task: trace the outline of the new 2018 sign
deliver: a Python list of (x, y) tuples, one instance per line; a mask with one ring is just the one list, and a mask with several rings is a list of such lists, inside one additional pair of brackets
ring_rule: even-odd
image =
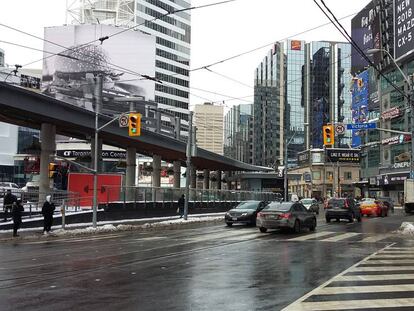
[(414, 26), (414, 1), (408, 0), (394, 0), (394, 58), (398, 60), (412, 53), (414, 49), (414, 32), (413, 34)]

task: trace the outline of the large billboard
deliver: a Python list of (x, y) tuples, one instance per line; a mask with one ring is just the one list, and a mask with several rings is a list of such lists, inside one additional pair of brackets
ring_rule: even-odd
[(394, 0), (394, 59), (399, 60), (406, 56), (410, 55), (414, 50), (414, 35), (413, 31), (414, 15), (414, 1), (406, 0)]
[[(368, 115), (369, 93), (369, 74), (367, 69), (356, 76), (353, 81), (352, 90), (352, 122), (356, 124), (364, 123), (368, 121)], [(361, 132), (358, 130), (352, 130), (352, 146), (353, 148), (357, 147), (361, 145)]]
[[(118, 103), (113, 101), (113, 97), (127, 96), (142, 97), (146, 100), (155, 100), (155, 81), (143, 79), (141, 75), (155, 76), (155, 37), (136, 31), (125, 31), (117, 35), (111, 36), (120, 32), (122, 28), (106, 25), (69, 25), (65, 26), (45, 28), (45, 41), (44, 45), (45, 55), (43, 66), (43, 92), (92, 111), (94, 87), (93, 76), (103, 75), (103, 111), (107, 113), (128, 111), (127, 103)], [(101, 43), (97, 39), (106, 36), (110, 37)], [(49, 54), (54, 53), (58, 55)]]
[[(351, 36), (359, 48), (367, 54), (366, 51), (373, 48), (381, 48), (380, 19), (376, 6), (371, 2), (361, 10), (351, 21)], [(352, 65), (351, 72), (354, 74), (365, 70), (368, 65), (368, 61), (352, 46), (352, 54), (351, 61)], [(380, 53), (376, 53), (380, 55), (371, 56), (373, 55), (367, 55), (369, 59), (375, 63), (378, 63), (381, 59)]]

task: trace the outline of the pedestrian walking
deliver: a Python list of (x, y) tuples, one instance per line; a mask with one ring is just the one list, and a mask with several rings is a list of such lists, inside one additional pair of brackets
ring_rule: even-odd
[(18, 199), (17, 201), (13, 203), (13, 206), (11, 212), (13, 220), (13, 237), (17, 237), (19, 236), (17, 233), (17, 232), (20, 227), (22, 223), (22, 213), (24, 212), (24, 208), (21, 202), (21, 199)]
[(14, 195), (12, 193), (10, 189), (8, 189), (5, 196), (4, 197), (3, 201), (4, 217), (4, 222), (8, 221), (7, 220), (9, 211), (11, 211), (14, 203), (17, 201), (17, 197)]
[(183, 193), (182, 196), (179, 198), (178, 203), (178, 212), (180, 216), (180, 218), (182, 218), (184, 214), (185, 197), (185, 196)]
[(54, 203), (51, 202), (51, 195), (48, 195), (47, 194), (45, 203), (43, 205), (42, 210), (42, 214), (44, 218), (44, 225), (43, 234), (48, 234), (51, 230), (51, 228), (53, 224), (53, 215), (55, 210), (55, 206)]

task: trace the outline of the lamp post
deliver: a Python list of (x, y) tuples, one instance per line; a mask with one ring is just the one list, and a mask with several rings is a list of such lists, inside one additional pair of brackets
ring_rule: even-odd
[(406, 92), (406, 96), (408, 100), (408, 106), (410, 110), (411, 124), (411, 152), (410, 175), (410, 179), (414, 179), (414, 139), (414, 107), (411, 99), (411, 95), (413, 91), (413, 87), (412, 83), (408, 77), (403, 71), (392, 56), (387, 50), (383, 49), (369, 49), (367, 52), (368, 55), (372, 55), (375, 53), (379, 52), (383, 52), (388, 55), (394, 64), (396, 68), (397, 68), (408, 85), (408, 92)]

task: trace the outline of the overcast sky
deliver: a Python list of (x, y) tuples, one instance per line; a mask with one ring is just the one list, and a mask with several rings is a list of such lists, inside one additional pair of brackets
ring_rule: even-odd
[[(255, 52), (215, 66), (210, 68), (218, 73), (240, 81), (249, 86), (244, 86), (204, 70), (192, 72), (191, 77), (191, 105), (202, 103), (204, 100), (193, 95), (197, 95), (213, 101), (225, 100), (231, 97), (240, 97), (253, 95), (253, 76), (254, 70), (264, 57), (271, 47), (271, 43), (278, 41), (328, 22), (326, 18), (319, 10), (312, 0), (239, 0), (228, 4), (192, 11), (192, 31), (191, 68), (197, 68), (264, 45), (270, 45)], [(28, 0), (1, 0), (0, 23), (15, 27), (43, 38), (43, 27), (63, 25), (66, 21), (66, 0), (42, 0), (38, 1)], [(23, 65), (43, 57), (42, 53), (13, 46), (0, 42), (0, 46), (6, 53), (6, 63)], [(324, 0), (338, 18), (359, 12), (369, 1), (367, 0)], [(294, 37), (294, 38), (308, 41), (327, 40), (344, 41), (343, 37), (333, 26), (329, 25)], [(0, 26), (0, 40), (21, 44), (39, 49), (43, 49), (43, 42), (39, 40), (23, 35)], [(215, 0), (192, 0), (193, 6), (216, 2)], [(229, 106), (246, 102), (239, 100), (226, 101), (225, 105)], [(350, 17), (342, 21), (344, 26), (350, 31)], [(35, 68), (41, 68), (41, 61), (28, 67)], [(197, 90), (201, 88), (221, 95), (217, 95)], [(253, 98), (246, 98), (247, 102), (251, 102)]]

